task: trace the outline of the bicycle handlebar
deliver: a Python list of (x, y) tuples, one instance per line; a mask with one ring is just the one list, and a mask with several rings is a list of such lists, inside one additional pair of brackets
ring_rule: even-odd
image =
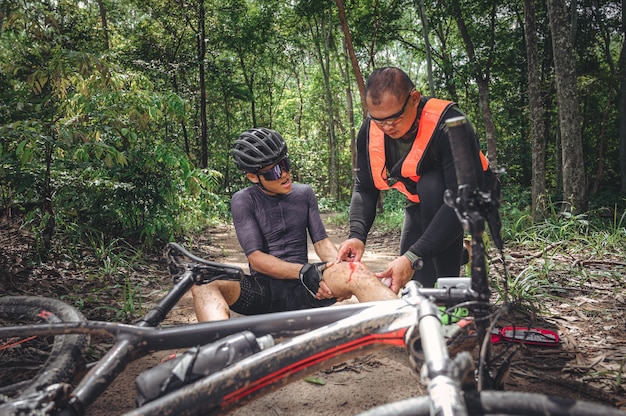
[(474, 159), (471, 155), (479, 155), (476, 146), (472, 146), (472, 142), (468, 138), (466, 134), (467, 125), (467, 121), (465, 117), (461, 116), (445, 120), (448, 128), (450, 144), (454, 162), (457, 178), (458, 187), (467, 187), (471, 191), (475, 190), (478, 186), (478, 182), (475, 167), (473, 163)]
[(171, 242), (167, 244), (164, 250), (164, 256), (167, 260), (168, 268), (175, 281), (181, 277), (186, 270), (193, 270), (194, 278), (197, 285), (209, 283), (216, 280), (223, 280), (240, 281), (244, 276), (243, 270), (239, 267), (211, 261), (199, 257), (191, 253), (179, 244)]

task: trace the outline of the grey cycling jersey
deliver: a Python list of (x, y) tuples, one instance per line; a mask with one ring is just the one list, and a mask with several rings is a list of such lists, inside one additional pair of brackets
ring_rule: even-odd
[[(294, 183), (291, 192), (286, 195), (271, 196), (266, 194), (257, 186), (252, 186), (239, 191), (233, 195), (231, 202), (231, 211), (239, 242), (246, 256), (257, 250), (274, 256), (288, 262), (304, 264), (308, 262), (307, 231), (313, 244), (328, 237), (320, 216), (316, 197), (311, 187), (307, 185)], [(252, 276), (259, 274), (251, 268)]]

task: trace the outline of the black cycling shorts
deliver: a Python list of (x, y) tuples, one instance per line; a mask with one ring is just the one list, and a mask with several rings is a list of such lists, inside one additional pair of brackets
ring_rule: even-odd
[(268, 313), (321, 307), (331, 305), (335, 303), (337, 299), (330, 299), (318, 300), (312, 297), (299, 280), (294, 280), (276, 279), (266, 276), (258, 276), (254, 277), (247, 275), (240, 281), (240, 295), (236, 302), (230, 306), (231, 310), (243, 315), (254, 315)]

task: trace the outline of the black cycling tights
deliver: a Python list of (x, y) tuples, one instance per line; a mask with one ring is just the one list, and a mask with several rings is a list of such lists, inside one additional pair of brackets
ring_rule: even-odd
[(443, 194), (445, 190), (445, 185), (442, 173), (438, 171), (431, 171), (423, 175), (418, 183), (419, 204), (411, 204), (406, 207), (403, 227), (401, 237), (401, 254), (405, 252), (410, 248), (425, 259), (423, 268), (415, 272), (413, 279), (418, 281), (425, 287), (433, 287), (438, 277), (453, 277), (459, 275), (463, 250), (463, 231), (454, 211), (443, 203)]

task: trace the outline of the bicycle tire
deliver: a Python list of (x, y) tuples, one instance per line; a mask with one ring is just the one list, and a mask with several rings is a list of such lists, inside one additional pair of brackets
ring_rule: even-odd
[[(469, 416), (498, 415), (521, 416), (542, 416), (546, 415), (557, 416), (625, 416), (626, 413), (616, 408), (580, 400), (535, 393), (508, 391), (485, 391), (481, 392), (471, 392), (464, 394)], [(357, 416), (430, 416), (430, 400), (428, 396), (420, 396), (382, 405), (358, 414)]]
[[(29, 348), (37, 348), (37, 354), (42, 354), (41, 364), (35, 364), (33, 375), (24, 380), (16, 380), (15, 369), (10, 370), (10, 359), (1, 359), (0, 378), (10, 383), (0, 388), (0, 394), (12, 397), (24, 396), (51, 384), (62, 382), (69, 382), (84, 362), (83, 355), (85, 349), (89, 343), (90, 337), (85, 334), (51, 336), (44, 338), (39, 337), (37, 346), (29, 347), (20, 344), (19, 348), (25, 351)], [(49, 298), (32, 296), (8, 296), (0, 298), (0, 322), (6, 325), (45, 323), (52, 323), (85, 321), (85, 316), (73, 307), (61, 301)], [(13, 361), (20, 365), (24, 365), (19, 358)], [(39, 350), (40, 346), (44, 349)]]

